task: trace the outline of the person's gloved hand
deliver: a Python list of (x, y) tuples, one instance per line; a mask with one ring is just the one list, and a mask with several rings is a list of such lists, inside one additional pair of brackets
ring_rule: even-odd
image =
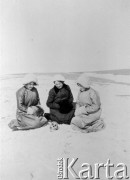
[(28, 107), (27, 111), (27, 115), (28, 114), (32, 115), (34, 113), (34, 109), (32, 107)]
[(66, 103), (64, 102), (68, 101), (66, 97), (62, 98), (57, 98), (55, 101), (56, 103), (61, 104)]
[(83, 106), (78, 108), (77, 108), (75, 112), (75, 116), (82, 115), (82, 114), (86, 114), (87, 115), (88, 114), (86, 110), (85, 106)]

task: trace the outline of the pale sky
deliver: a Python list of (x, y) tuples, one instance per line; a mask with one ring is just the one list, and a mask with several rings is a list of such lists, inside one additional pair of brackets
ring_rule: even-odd
[(0, 0), (0, 61), (1, 73), (4, 74), (16, 73), (33, 72), (64, 72), (85, 71), (111, 69), (130, 68), (130, 0)]

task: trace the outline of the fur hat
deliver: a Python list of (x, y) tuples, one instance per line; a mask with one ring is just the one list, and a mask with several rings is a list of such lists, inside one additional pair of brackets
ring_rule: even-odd
[(38, 86), (38, 81), (36, 76), (33, 74), (29, 74), (25, 75), (25, 77), (23, 79), (23, 85), (30, 84), (28, 83), (34, 82), (36, 86), (37, 84)]
[(65, 80), (64, 76), (63, 76), (59, 74), (55, 75), (53, 78), (53, 82), (57, 81), (61, 81), (64, 82)]
[(89, 88), (90, 86), (90, 81), (88, 77), (87, 78), (87, 74), (83, 74), (80, 76), (79, 77), (76, 82), (76, 83), (81, 85), (85, 88)]

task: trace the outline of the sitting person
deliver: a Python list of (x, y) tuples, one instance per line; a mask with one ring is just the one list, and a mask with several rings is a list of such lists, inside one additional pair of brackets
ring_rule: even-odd
[(90, 83), (88, 77), (87, 79), (86, 74), (82, 74), (77, 80), (77, 84), (80, 88), (77, 99), (76, 105), (75, 118), (74, 116), (71, 122), (72, 129), (87, 133), (92, 132), (98, 131), (104, 128), (104, 124), (102, 119), (100, 119), (101, 113), (101, 105), (100, 98), (98, 94), (95, 90), (90, 87)]
[(60, 124), (64, 123), (65, 124), (70, 124), (70, 122), (72, 118), (74, 115), (75, 108), (74, 107), (73, 100), (73, 96), (70, 87), (64, 83), (65, 79), (62, 75), (55, 75), (54, 78), (54, 87), (49, 91), (49, 95), (46, 103), (47, 105), (50, 109), (50, 120), (53, 121), (54, 121)]
[(44, 111), (40, 106), (40, 102), (39, 95), (37, 89), (33, 86), (35, 86), (39, 83), (37, 83), (37, 79), (34, 74), (29, 74), (24, 77), (23, 87), (18, 90), (16, 94), (17, 100), (17, 105), (16, 120), (12, 120), (9, 124), (9, 127), (13, 130), (22, 130), (33, 129), (41, 127), (48, 123), (45, 117), (43, 117)]

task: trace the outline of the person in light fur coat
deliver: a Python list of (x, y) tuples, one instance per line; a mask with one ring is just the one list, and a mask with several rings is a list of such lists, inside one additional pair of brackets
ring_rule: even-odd
[(80, 88), (77, 99), (76, 103), (75, 118), (74, 116), (71, 122), (72, 129), (77, 130), (88, 133), (89, 132), (93, 132), (98, 131), (104, 128), (104, 123), (102, 119), (100, 118), (101, 116), (101, 104), (99, 95), (97, 91), (90, 87), (90, 81), (86, 74), (82, 74), (77, 80), (76, 82), (77, 84)]

